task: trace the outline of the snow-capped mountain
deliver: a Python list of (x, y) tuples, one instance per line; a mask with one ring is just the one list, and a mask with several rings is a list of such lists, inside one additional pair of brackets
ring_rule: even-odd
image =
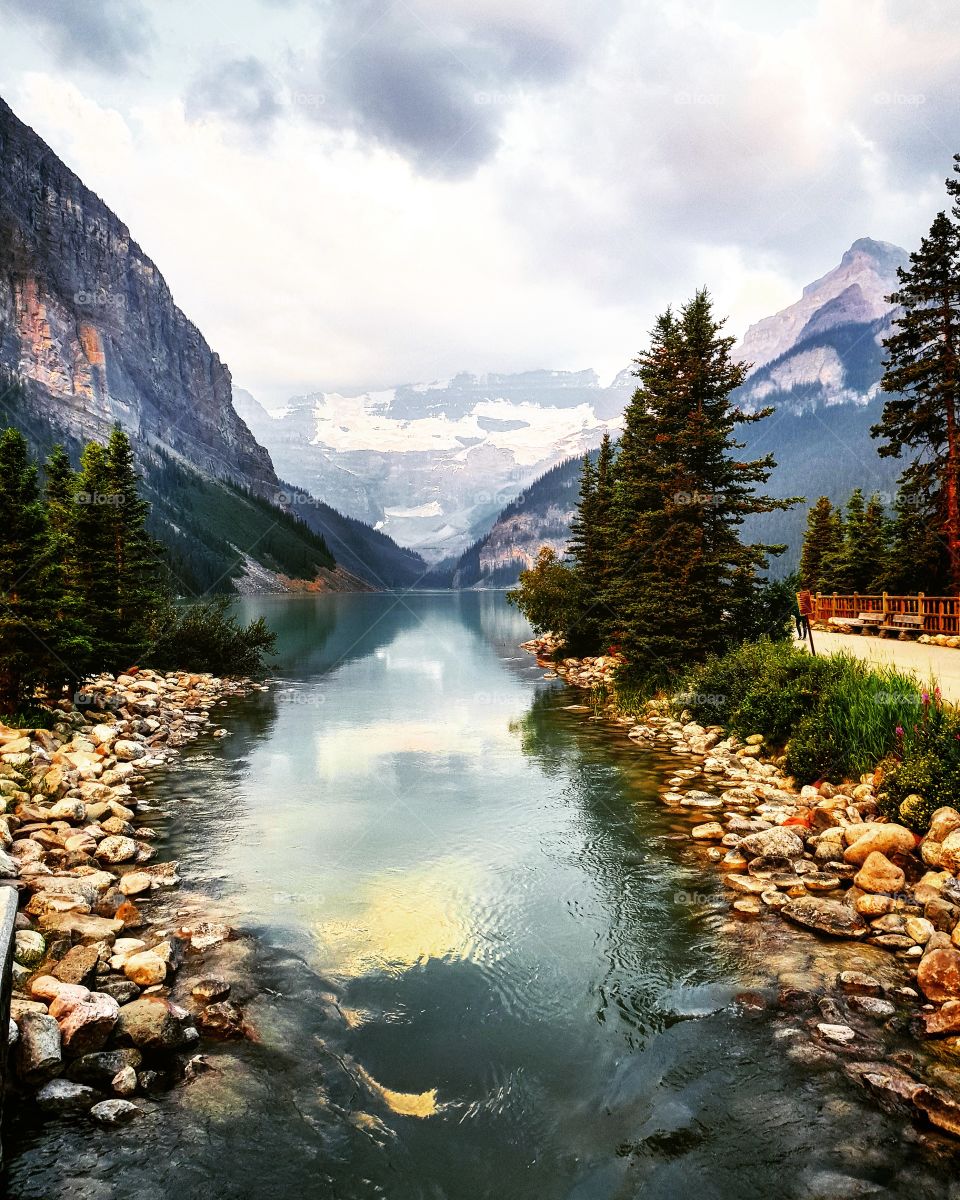
[(271, 452), (279, 474), (347, 514), (365, 520), (433, 562), (459, 553), (490, 528), (498, 513), (532, 481), (555, 464), (596, 446), (607, 429), (615, 430), (633, 385), (627, 370), (604, 388), (593, 371), (561, 372), (543, 370), (514, 375), (459, 375), (450, 380), (353, 395), (318, 393), (293, 399), (283, 411), (271, 415), (247, 393), (235, 388), (234, 404), (250, 428)]
[[(838, 266), (805, 288), (799, 301), (751, 326), (734, 353), (754, 367), (734, 400), (748, 410), (771, 404), (777, 411), (768, 419), (742, 428), (746, 458), (773, 454), (777, 464), (767, 491), (781, 497), (804, 495), (811, 504), (821, 494), (843, 503), (855, 487), (878, 492), (891, 504), (902, 463), (880, 457), (869, 431), (881, 414), (882, 338), (888, 334), (895, 311), (886, 297), (897, 288), (897, 267), (907, 264), (908, 254), (895, 245), (861, 238), (844, 253)], [(454, 586), (500, 586), (514, 582), (520, 570), (532, 563), (541, 544), (564, 549), (578, 492), (579, 462), (572, 460), (545, 474), (500, 514), (490, 531), (461, 556), (451, 575)], [(789, 511), (752, 518), (743, 533), (751, 539), (789, 546), (786, 555), (774, 561), (774, 572), (784, 573), (796, 565), (808, 508), (802, 503)]]

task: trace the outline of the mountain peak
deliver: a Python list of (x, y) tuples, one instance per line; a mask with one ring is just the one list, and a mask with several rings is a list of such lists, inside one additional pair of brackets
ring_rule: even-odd
[(838, 265), (805, 287), (799, 300), (781, 311), (754, 324), (747, 331), (736, 353), (741, 360), (750, 363), (755, 370), (787, 353), (806, 332), (855, 323), (867, 324), (886, 316), (893, 307), (887, 298), (897, 287), (897, 267), (907, 264), (907, 252), (893, 244), (865, 237), (857, 240), (844, 252)]

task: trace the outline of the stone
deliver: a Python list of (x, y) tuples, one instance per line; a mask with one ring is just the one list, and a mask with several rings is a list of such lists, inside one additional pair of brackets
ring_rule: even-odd
[(854, 906), (857, 912), (864, 916), (872, 917), (881, 916), (892, 911), (894, 903), (892, 897), (886, 895), (866, 893), (857, 896), (854, 900)]
[(241, 1010), (229, 1000), (209, 1004), (199, 1012), (195, 1021), (201, 1032), (211, 1037), (224, 1038), (241, 1037), (244, 1033)]
[(185, 1031), (192, 1025), (188, 1014), (161, 996), (153, 995), (143, 997), (121, 1007), (117, 1031), (118, 1037), (128, 1041), (138, 1048), (149, 1050), (166, 1050), (177, 1049), (190, 1040)]
[(724, 876), (723, 882), (736, 891), (749, 894), (759, 895), (768, 890), (770, 886), (769, 880), (758, 879), (748, 875), (730, 874)]
[(927, 836), (932, 841), (942, 843), (950, 833), (960, 829), (960, 811), (952, 807), (944, 806), (937, 809), (931, 816)]
[(124, 1099), (117, 1098), (105, 1100), (95, 1104), (90, 1109), (90, 1115), (101, 1124), (113, 1126), (127, 1123), (140, 1114), (141, 1110), (136, 1104)]
[(852, 1010), (883, 1021), (894, 1015), (896, 1010), (894, 1004), (887, 1000), (872, 996), (862, 996), (853, 994), (849, 997), (848, 1002), (849, 1006)]
[(856, 971), (845, 971), (838, 974), (837, 981), (842, 991), (849, 995), (873, 996), (877, 997), (882, 996), (884, 990), (880, 982), (870, 975)]
[(126, 957), (123, 963), (123, 970), (126, 977), (141, 987), (148, 987), (161, 983), (166, 979), (167, 971), (167, 962), (152, 950), (145, 950), (137, 952)]
[(151, 890), (152, 884), (150, 876), (142, 872), (134, 871), (121, 877), (117, 887), (124, 896), (135, 896), (140, 895)]
[(49, 813), (51, 820), (64, 820), (77, 825), (82, 824), (86, 819), (86, 806), (82, 799), (65, 797), (52, 806)]
[(960, 950), (943, 948), (930, 950), (921, 959), (917, 971), (917, 984), (927, 999), (938, 1002), (960, 997)]
[(929, 920), (936, 930), (950, 933), (960, 921), (960, 907), (942, 898), (936, 898), (928, 901), (924, 906), (924, 915)]
[(113, 745), (113, 752), (116, 758), (122, 762), (127, 762), (136, 760), (142, 758), (146, 753), (145, 746), (140, 742), (124, 739), (119, 739)]
[(224, 999), (230, 994), (230, 984), (219, 977), (207, 977), (197, 981), (191, 988), (191, 995), (195, 998), (202, 1001), (214, 1001)]
[(47, 1013), (25, 1012), (17, 1022), (20, 1034), (17, 1050), (18, 1074), (25, 1084), (34, 1085), (44, 1082), (60, 1072), (62, 1064), (61, 1034), (57, 1021)]
[(922, 917), (908, 916), (905, 921), (905, 931), (917, 945), (926, 945), (935, 932), (935, 928), (931, 921)]
[(54, 931), (71, 934), (78, 940), (83, 942), (112, 941), (116, 934), (122, 930), (123, 924), (122, 920), (111, 919), (75, 912), (66, 913), (48, 913), (38, 919), (43, 931)]
[(51, 976), (71, 984), (82, 984), (87, 982), (92, 975), (99, 961), (99, 947), (95, 942), (85, 945), (78, 945), (71, 948), (67, 953), (51, 970)]
[(180, 930), (181, 935), (187, 937), (192, 948), (201, 951), (209, 949), (229, 939), (232, 935), (232, 929), (225, 924), (205, 921), (201, 921), (182, 926)]
[(840, 1045), (847, 1045), (856, 1039), (856, 1031), (846, 1024), (818, 1023), (816, 1027), (818, 1032), (826, 1041)]
[(60, 1026), (64, 1052), (70, 1056), (78, 1056), (101, 1050), (112, 1032), (120, 1014), (120, 1006), (114, 998), (102, 992), (92, 992), (88, 998), (74, 1005), (60, 1021)]
[(138, 851), (137, 844), (132, 838), (120, 835), (112, 835), (103, 839), (97, 847), (96, 856), (101, 861), (112, 864), (119, 864), (132, 860), (136, 856)]
[(913, 1096), (913, 1104), (926, 1114), (931, 1123), (955, 1135), (960, 1135), (960, 1104), (947, 1093), (932, 1087), (920, 1086)]
[(691, 832), (692, 838), (699, 840), (719, 840), (723, 838), (725, 832), (723, 826), (717, 822), (709, 822), (694, 827)]
[(960, 827), (947, 835), (940, 844), (939, 864), (955, 875), (960, 869)]
[(925, 1032), (930, 1036), (945, 1034), (951, 1034), (960, 1032), (960, 1000), (951, 1000), (944, 1003), (940, 1009), (935, 1012), (924, 1014)]
[(885, 1111), (897, 1113), (906, 1113), (911, 1111), (911, 1105), (920, 1085), (903, 1070), (888, 1064), (878, 1062), (845, 1064), (844, 1070), (848, 1077), (871, 1093)]
[(24, 966), (30, 968), (36, 967), (43, 959), (46, 949), (46, 941), (40, 933), (31, 929), (17, 931), (14, 940), (14, 960)]
[(773, 856), (794, 859), (802, 855), (804, 848), (802, 839), (792, 830), (776, 826), (769, 829), (748, 835), (742, 839), (739, 845), (740, 852), (748, 857)]
[(890, 894), (902, 891), (905, 881), (904, 872), (879, 851), (872, 851), (864, 861), (854, 880), (855, 885), (866, 892)]
[(845, 837), (848, 843), (844, 855), (845, 861), (859, 865), (863, 864), (871, 853), (878, 852), (885, 855), (910, 853), (916, 845), (916, 837), (910, 830), (898, 824), (865, 822), (859, 825), (848, 826), (845, 830)]
[(97, 1094), (91, 1087), (64, 1079), (53, 1079), (43, 1085), (36, 1094), (36, 1102), (44, 1111), (59, 1113), (86, 1111), (96, 1102)]
[(123, 1048), (89, 1053), (76, 1059), (68, 1068), (68, 1074), (71, 1079), (101, 1089), (110, 1086), (117, 1074), (126, 1069), (131, 1069), (135, 1073), (142, 1065), (143, 1057), (139, 1050), (132, 1048)]
[(832, 937), (849, 938), (861, 938), (866, 936), (869, 928), (861, 915), (840, 901), (821, 896), (809, 896), (793, 899), (780, 910), (783, 916), (797, 924)]

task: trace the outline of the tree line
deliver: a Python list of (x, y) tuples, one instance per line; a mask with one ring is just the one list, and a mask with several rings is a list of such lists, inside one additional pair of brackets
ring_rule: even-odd
[(900, 594), (921, 591), (931, 594), (941, 594), (950, 587), (946, 547), (939, 530), (909, 492), (898, 492), (891, 514), (881, 496), (875, 493), (865, 500), (861, 488), (853, 491), (845, 506), (835, 505), (824, 495), (809, 509), (798, 574), (801, 586), (815, 592), (859, 593), (874, 594), (885, 592)]
[[(88, 443), (75, 470), (63, 446), (55, 446), (40, 469), (20, 431), (8, 428), (0, 434), (0, 707), (6, 714), (35, 699), (38, 689), (49, 697), (98, 670), (121, 671), (137, 663), (161, 667), (185, 666), (191, 669), (247, 672), (257, 666), (274, 639), (261, 621), (242, 628), (229, 614), (226, 600), (211, 600), (185, 608), (175, 604), (174, 591), (158, 545), (147, 532), (150, 505), (140, 494), (140, 482), (128, 436), (116, 427), (106, 444)], [(197, 661), (185, 661), (191, 651)]]

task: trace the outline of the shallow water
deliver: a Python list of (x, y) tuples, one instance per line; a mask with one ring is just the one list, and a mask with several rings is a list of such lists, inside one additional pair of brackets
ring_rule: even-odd
[(499, 594), (257, 598), (243, 603), (247, 615), (263, 613), (280, 634), (278, 677), (270, 693), (218, 710), (232, 737), (194, 747), (148, 791), (156, 825), (182, 864), (185, 883), (171, 904), (220, 911), (252, 937), (223, 948), (208, 965), (235, 980), (257, 1040), (212, 1048), (209, 1073), (151, 1103), (135, 1125), (108, 1132), (74, 1120), (38, 1121), (30, 1111), (7, 1113), (7, 1195), (26, 1198), (297, 1197), (408, 1200), (618, 1200), (629, 1197), (727, 1197), (954, 1196), (952, 1161), (931, 1156), (899, 1122), (871, 1108), (839, 1075), (811, 1075), (791, 1066), (781, 1052), (790, 1022), (734, 1002), (744, 988), (767, 990), (796, 970), (835, 971), (834, 951), (801, 932), (771, 942), (757, 925), (732, 923), (716, 882), (702, 870), (677, 818), (655, 801), (670, 766), (606, 726), (564, 709), (576, 698), (516, 648), (530, 632)]

